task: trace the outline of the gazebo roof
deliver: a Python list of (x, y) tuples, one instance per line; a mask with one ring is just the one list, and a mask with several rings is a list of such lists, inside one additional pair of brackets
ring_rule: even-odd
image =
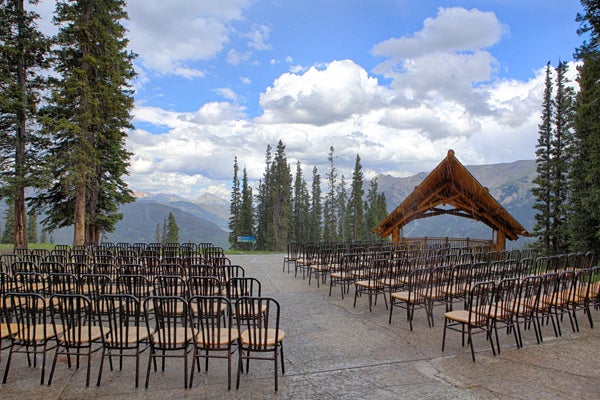
[(400, 205), (381, 222), (373, 231), (383, 237), (388, 237), (396, 229), (400, 229), (412, 221), (418, 219), (447, 214), (473, 219), (484, 223), (495, 231), (502, 232), (508, 240), (516, 240), (520, 236), (529, 236), (527, 230), (507, 212), (505, 208), (490, 194), (488, 189), (480, 184), (473, 176), (456, 158), (453, 150), (449, 150), (447, 156)]

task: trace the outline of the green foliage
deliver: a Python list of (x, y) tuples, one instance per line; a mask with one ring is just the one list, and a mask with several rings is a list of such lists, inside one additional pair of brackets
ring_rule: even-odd
[(229, 243), (234, 250), (237, 249), (237, 237), (241, 235), (240, 226), (241, 200), (240, 184), (238, 176), (239, 169), (238, 164), (237, 157), (234, 157), (234, 171), (230, 204), (229, 231), (230, 229), (229, 238)]
[(572, 250), (593, 250), (596, 254), (600, 253), (600, 87), (598, 83), (600, 79), (600, 0), (581, 0), (584, 12), (578, 15), (577, 20), (580, 24), (578, 33), (586, 38), (583, 43), (576, 51), (576, 55), (582, 63), (579, 69), (578, 83), (580, 88), (576, 102), (575, 135), (573, 150), (573, 166), (570, 175), (571, 193), (570, 210), (568, 223)]
[(46, 82), (47, 56), (50, 46), (50, 40), (37, 30), (36, 21), (39, 17), (36, 12), (25, 10), (23, 0), (5, 0), (0, 2), (0, 83), (0, 197), (10, 197), (14, 207), (12, 238), (16, 247), (27, 247), (25, 187), (39, 187), (42, 183), (44, 162), (40, 158), (48, 144), (37, 128), (37, 110), (39, 101)]
[(309, 241), (320, 241), (323, 235), (322, 222), (323, 209), (321, 191), (321, 180), (316, 167), (313, 168), (311, 192), (309, 216), (308, 229), (307, 236)]
[(169, 212), (167, 226), (167, 233), (166, 235), (168, 244), (169, 243), (179, 243), (179, 228), (175, 218), (172, 212)]
[(304, 242), (310, 240), (310, 235), (309, 237), (311, 220), (310, 209), (310, 198), (306, 182), (304, 179), (302, 172), (302, 166), (299, 160), (296, 167), (296, 173), (294, 181), (294, 191), (292, 203), (292, 235), (290, 240)]
[(351, 186), (351, 192), (348, 201), (346, 218), (348, 222), (349, 235), (348, 239), (353, 240), (362, 240), (366, 239), (366, 235), (364, 215), (364, 203), (363, 198), (364, 194), (363, 183), (363, 176), (360, 156), (357, 153)]
[(135, 55), (128, 52), (125, 30), (121, 22), (127, 18), (124, 0), (107, 0), (99, 1), (82, 0), (78, 1), (57, 1), (55, 23), (59, 26), (53, 64), (57, 76), (51, 80), (51, 93), (41, 119), (45, 132), (52, 137), (53, 146), (47, 151), (47, 160), (50, 165), (51, 183), (36, 198), (33, 203), (36, 208), (44, 210), (48, 215), (43, 224), (51, 229), (75, 224), (75, 241), (81, 240), (98, 242), (101, 232), (111, 232), (122, 217), (117, 211), (120, 204), (133, 201), (133, 197), (122, 177), (127, 174), (131, 154), (125, 149), (126, 129), (131, 128), (131, 112), (133, 108), (133, 91), (129, 82), (135, 75), (132, 63)]
[(28, 215), (30, 216), (29, 217), (27, 223), (27, 237), (28, 243), (37, 243), (38, 241), (38, 230), (37, 215), (33, 212)]

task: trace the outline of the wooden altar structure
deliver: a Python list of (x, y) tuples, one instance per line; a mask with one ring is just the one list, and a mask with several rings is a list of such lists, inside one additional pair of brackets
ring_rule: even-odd
[(519, 236), (530, 236), (526, 229), (507, 212), (498, 201), (491, 196), (488, 189), (482, 186), (464, 166), (456, 158), (453, 150), (449, 150), (447, 156), (400, 205), (383, 220), (373, 231), (383, 238), (391, 236), (393, 243), (398, 243), (403, 240), (402, 233), (402, 228), (414, 220), (442, 215), (452, 215), (471, 219), (484, 223), (493, 230), (493, 238), (490, 242), (494, 250), (504, 250), (506, 246), (506, 240), (517, 240)]

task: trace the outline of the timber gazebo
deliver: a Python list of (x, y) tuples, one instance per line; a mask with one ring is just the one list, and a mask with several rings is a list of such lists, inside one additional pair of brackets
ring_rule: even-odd
[[(464, 166), (456, 158), (453, 150), (449, 150), (447, 156), (399, 206), (382, 221), (373, 231), (383, 238), (391, 236), (393, 243), (425, 241), (425, 238), (404, 238), (402, 234), (402, 228), (414, 220), (442, 215), (452, 215), (472, 219), (483, 223), (491, 228), (493, 232), (492, 240), (473, 240), (481, 245), (483, 241), (494, 250), (504, 250), (506, 246), (506, 240), (517, 240), (519, 236), (530, 236), (526, 229), (513, 217), (506, 210), (489, 192), (488, 188), (482, 186)], [(456, 241), (469, 246), (468, 239), (447, 239), (445, 241)]]

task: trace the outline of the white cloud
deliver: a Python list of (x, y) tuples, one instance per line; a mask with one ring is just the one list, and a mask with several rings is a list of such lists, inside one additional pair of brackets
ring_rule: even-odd
[(212, 58), (222, 50), (232, 34), (230, 24), (234, 21), (242, 18), (242, 11), (248, 4), (250, 0), (206, 0), (200, 1), (174, 0), (167, 1), (157, 0), (129, 0), (127, 6), (130, 19), (127, 24), (132, 49), (140, 54), (141, 62), (145, 67), (163, 74), (175, 74), (187, 77), (200, 77), (200, 73), (190, 75), (189, 72), (194, 69), (188, 64), (201, 60)]
[(251, 31), (241, 36), (249, 39), (248, 46), (255, 50), (267, 50), (271, 48), (271, 46), (268, 42), (270, 34), (270, 28), (265, 25), (260, 25), (254, 27)]
[(331, 62), (326, 68), (322, 70), (312, 67), (302, 75), (287, 73), (279, 77), (260, 97), (260, 103), (264, 110), (264, 115), (259, 118), (260, 122), (273, 123), (281, 122), (302, 123), (322, 125), (348, 118), (355, 114), (367, 112), (371, 109), (381, 107), (388, 102), (387, 90), (379, 86), (376, 78), (369, 77), (365, 70), (350, 60)]

